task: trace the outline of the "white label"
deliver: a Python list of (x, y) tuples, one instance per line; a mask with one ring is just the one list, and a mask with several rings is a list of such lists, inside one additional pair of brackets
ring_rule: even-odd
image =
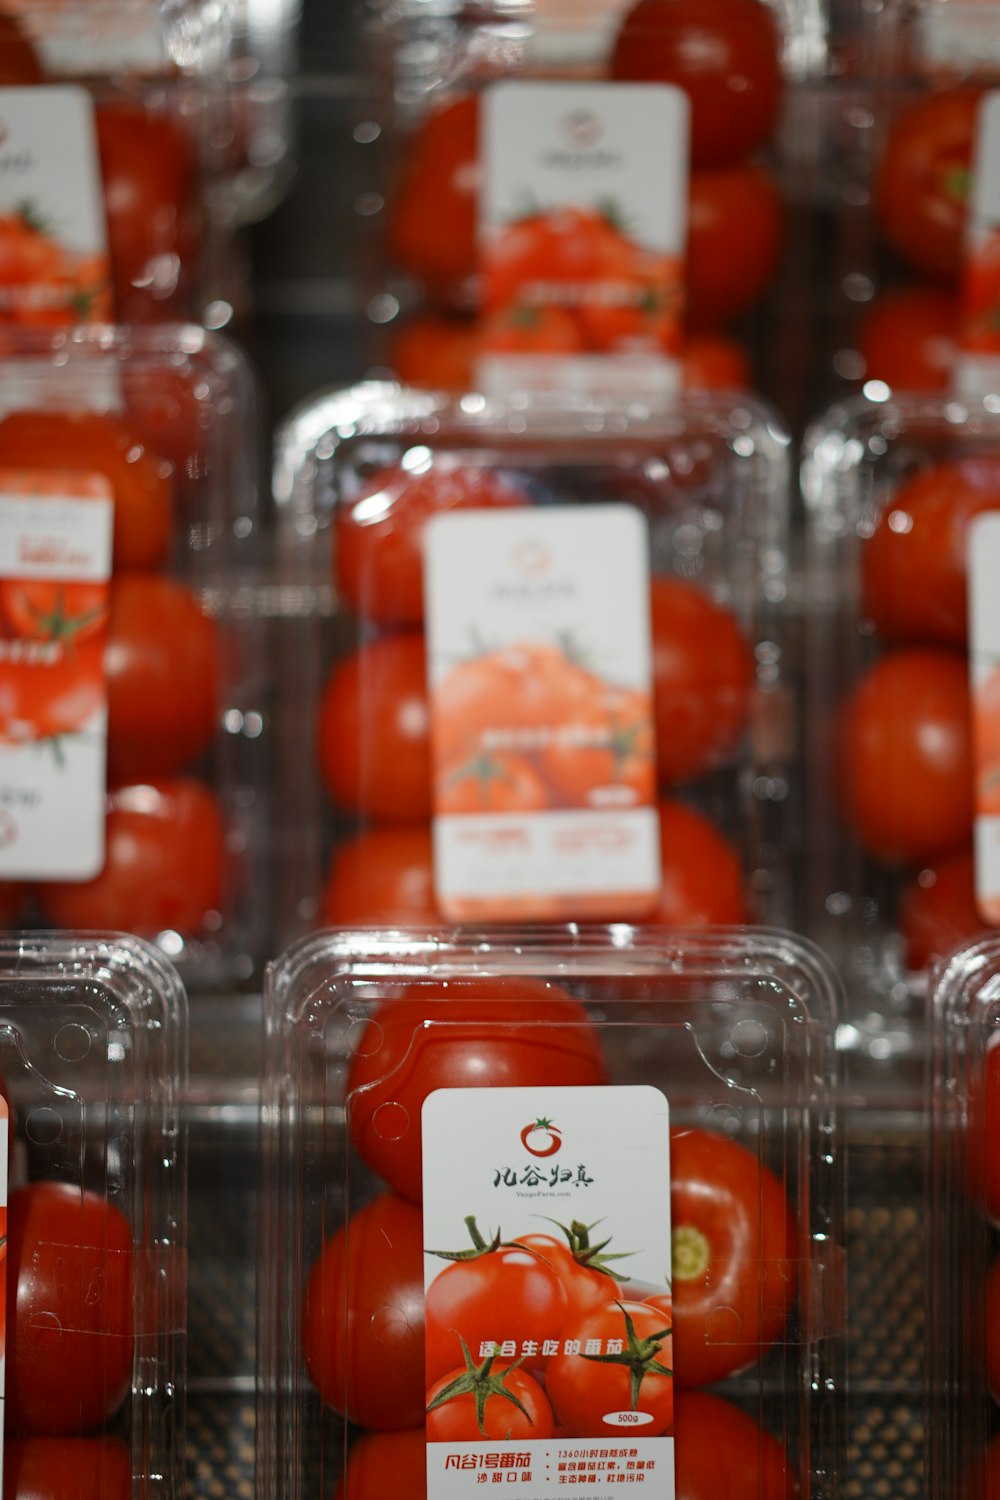
[[(422, 1115), (425, 1271), (429, 1397), (449, 1406), (446, 1334), (456, 1338), (456, 1373), (463, 1373), (463, 1340), (474, 1366), (494, 1358), (487, 1372), (502, 1377), (514, 1360), (528, 1387), (519, 1393), (529, 1421), (500, 1395), (486, 1398), (512, 1417), (498, 1417), (504, 1438), (440, 1439), (428, 1417), (428, 1494), (443, 1500), (461, 1500), (487, 1485), (508, 1484), (525, 1500), (548, 1500), (580, 1485), (601, 1500), (616, 1500), (626, 1488), (651, 1500), (673, 1500), (673, 1392), (670, 1300), (669, 1108), (662, 1092), (647, 1086), (591, 1088), (446, 1089), (429, 1095)], [(496, 1302), (496, 1332), (484, 1340), (476, 1309), (455, 1328), (436, 1328), (435, 1310), (451, 1305), (449, 1290), (468, 1268), (431, 1252), (468, 1250), (474, 1228), (486, 1243), (505, 1242), (495, 1253), (542, 1280), (528, 1317), (519, 1306)], [(607, 1272), (589, 1272), (608, 1290), (582, 1312), (559, 1302), (559, 1264), (550, 1242), (571, 1246), (560, 1225), (607, 1243)], [(606, 1387), (607, 1410), (573, 1411), (575, 1370), (593, 1359)], [(613, 1360), (628, 1347), (628, 1316), (634, 1335), (655, 1341), (633, 1403), (626, 1368)], [(546, 1243), (518, 1247), (528, 1236), (548, 1236)]]
[(975, 787), (975, 858), (977, 903), (985, 922), (1000, 925), (1000, 595), (995, 584), (1000, 573), (1000, 512), (988, 512), (975, 517), (970, 524), (968, 546), (970, 679)]
[(963, 250), (962, 318), (959, 351), (956, 359), (953, 383), (957, 394), (966, 399), (978, 399), (1000, 388), (1000, 90), (985, 94), (978, 110), (969, 195), (969, 210)]
[(41, 505), (38, 497), (4, 493), (0, 488), (0, 577), (102, 582), (109, 578), (113, 529), (113, 504), (109, 501), (47, 496)]
[(638, 915), (652, 906), (660, 884), (651, 675), (648, 532), (636, 508), (623, 504), (455, 513), (432, 518), (425, 536), (425, 579), (429, 683), (435, 782), (435, 884), (439, 906), (454, 921), (470, 917), (537, 920)]
[(995, 8), (991, 0), (929, 0), (918, 8), (919, 44), (924, 64), (981, 68), (984, 62), (1000, 60), (1000, 32), (997, 27)]
[(171, 61), (166, 43), (163, 7), (154, 0), (120, 0), (113, 6), (80, 5), (79, 0), (49, 0), (41, 7), (33, 0), (5, 0), (4, 9), (16, 16), (23, 31), (31, 41), (47, 74), (77, 77), (112, 73), (124, 69), (146, 72), (162, 71)]

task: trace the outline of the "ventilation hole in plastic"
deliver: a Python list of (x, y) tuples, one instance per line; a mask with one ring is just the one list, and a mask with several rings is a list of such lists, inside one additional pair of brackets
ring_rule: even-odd
[(347, 1030), (346, 1037), (349, 1054), (353, 1056), (370, 1056), (376, 1053), (383, 1044), (383, 1029), (377, 1021), (367, 1019), (352, 1021)]
[(707, 1129), (728, 1136), (734, 1136), (739, 1133), (742, 1123), (740, 1111), (731, 1104), (714, 1104), (706, 1111), (705, 1124)]
[(739, 1342), (745, 1338), (743, 1321), (738, 1309), (723, 1305), (711, 1309), (707, 1314), (705, 1320), (705, 1338), (707, 1344), (724, 1345)]
[(395, 1101), (391, 1101), (378, 1106), (372, 1117), (372, 1127), (376, 1135), (383, 1141), (398, 1141), (407, 1133), (410, 1126), (410, 1114), (403, 1105)]
[(410, 1329), (409, 1320), (400, 1308), (389, 1305), (385, 1305), (374, 1312), (371, 1318), (370, 1327), (372, 1338), (377, 1342), (383, 1344), (396, 1345)]
[(76, 1022), (61, 1026), (55, 1036), (53, 1044), (56, 1055), (62, 1060), (68, 1062), (78, 1062), (86, 1058), (92, 1048), (92, 1036), (86, 1027)]
[(758, 1019), (744, 1018), (734, 1025), (730, 1033), (730, 1040), (737, 1055), (749, 1059), (758, 1057), (764, 1052), (768, 1042), (768, 1030)]
[(40, 1107), (31, 1111), (25, 1122), (25, 1133), (28, 1140), (39, 1146), (50, 1146), (60, 1139), (63, 1129), (63, 1124), (58, 1112), (48, 1107)]

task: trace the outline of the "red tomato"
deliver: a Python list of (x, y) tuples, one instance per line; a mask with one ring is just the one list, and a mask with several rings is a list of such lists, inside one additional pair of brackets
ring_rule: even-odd
[(982, 91), (970, 86), (929, 93), (903, 109), (891, 123), (876, 181), (874, 207), (881, 229), (893, 249), (915, 270), (938, 280), (956, 282), (960, 272), (975, 128)]
[(681, 352), (683, 385), (685, 390), (720, 389), (735, 391), (751, 389), (754, 383), (750, 359), (746, 350), (734, 340), (718, 334), (694, 333), (685, 339)]
[(590, 1246), (590, 1229), (597, 1226), (582, 1227), (574, 1223), (564, 1240), (545, 1234), (518, 1235), (517, 1242), (544, 1260), (561, 1280), (567, 1299), (566, 1323), (576, 1320), (592, 1309), (616, 1297), (621, 1289), (618, 1281), (609, 1271), (600, 1269), (606, 1259), (616, 1263), (620, 1275), (627, 1262), (627, 1252), (617, 1252), (612, 1243), (606, 1255)]
[(575, 354), (585, 350), (584, 337), (578, 320), (571, 312), (554, 305), (506, 307), (490, 315), (481, 324), (479, 346), (481, 350), (493, 353), (522, 354)]
[(103, 704), (105, 695), (104, 642), (101, 636), (79, 642), (32, 643), (27, 658), (22, 654), (20, 659), (0, 653), (0, 740), (16, 743), (50, 739), (79, 731)]
[(478, 96), (465, 94), (428, 114), (408, 144), (401, 174), (389, 201), (389, 250), (402, 269), (426, 281), (434, 291), (445, 291), (474, 272), (477, 264), (478, 150)]
[(7, 578), (0, 581), (0, 607), (12, 635), (29, 640), (79, 642), (98, 633), (105, 627), (108, 617), (107, 589), (104, 585), (81, 582), (58, 582), (29, 578)]
[(661, 889), (657, 908), (645, 921), (668, 926), (699, 928), (714, 925), (737, 925), (748, 920), (747, 904), (739, 852), (705, 817), (680, 802), (664, 799), (659, 805), (661, 869)]
[(172, 493), (170, 465), (146, 449), (138, 433), (127, 423), (111, 413), (21, 410), (8, 413), (0, 422), (0, 468), (34, 471), (64, 467), (69, 460), (78, 471), (104, 475), (110, 486), (114, 502), (113, 558), (115, 570), (160, 568), (168, 559), (172, 538)]
[(676, 1394), (675, 1429), (675, 1458), (676, 1500), (791, 1500), (797, 1489), (783, 1446), (739, 1408), (715, 1395), (678, 1390)]
[(1000, 1402), (1000, 1257), (994, 1259), (987, 1276), (985, 1291), (985, 1316), (986, 1368), (987, 1382), (991, 1395), (995, 1401)]
[(429, 826), (414, 825), (390, 826), (373, 828), (339, 844), (334, 851), (319, 908), (319, 923), (334, 926), (373, 925), (394, 926), (436, 926), (441, 920), (434, 898), (432, 841)]
[(44, 1437), (12, 1438), (5, 1440), (3, 1452), (3, 1500), (128, 1500), (132, 1493), (131, 1461), (128, 1446), (118, 1438)]
[(922, 970), (981, 932), (987, 925), (979, 913), (976, 899), (974, 858), (971, 850), (962, 850), (957, 853), (945, 856), (920, 872), (903, 890), (900, 900), (899, 924), (904, 941), (907, 966), (913, 970)]
[(839, 789), (842, 814), (867, 851), (878, 860), (891, 864), (931, 860), (966, 846), (971, 836), (973, 809), (968, 670), (964, 656), (944, 649), (913, 647), (886, 653), (866, 672), (842, 708), (837, 728)]
[(48, 882), (39, 891), (49, 924), (61, 928), (120, 930), (150, 937), (168, 929), (188, 935), (209, 932), (219, 928), (224, 896), (225, 832), (220, 811), (212, 793), (195, 779), (163, 777), (135, 785), (109, 791), (104, 868), (96, 878), (82, 882)]
[(538, 751), (539, 764), (554, 793), (556, 804), (567, 807), (622, 807), (648, 805), (655, 800), (656, 773), (651, 705), (646, 694), (606, 686), (596, 693), (590, 710), (554, 730), (552, 740)]
[[(474, 1380), (463, 1367), (456, 1367), (430, 1387), (427, 1393), (426, 1437), (431, 1442), (522, 1441), (529, 1438), (540, 1440), (553, 1436), (552, 1412), (544, 1390), (532, 1376), (520, 1369), (505, 1369), (480, 1379), (468, 1389), (445, 1395), (454, 1381)], [(476, 1385), (484, 1392), (481, 1422), (477, 1411)]]
[(672, 1291), (675, 1379), (682, 1388), (710, 1384), (758, 1360), (780, 1337), (797, 1292), (798, 1230), (781, 1182), (756, 1156), (737, 1142), (704, 1130), (671, 1130)]
[[(631, 1301), (607, 1301), (595, 1307), (578, 1319), (565, 1324), (561, 1337), (562, 1349), (546, 1362), (546, 1388), (558, 1427), (574, 1436), (621, 1436), (621, 1425), (608, 1417), (623, 1412), (640, 1412), (646, 1419), (634, 1431), (644, 1438), (661, 1436), (672, 1431), (674, 1406), (670, 1317), (643, 1303)], [(582, 1352), (591, 1341), (599, 1348), (602, 1357), (618, 1350), (621, 1362), (606, 1363), (581, 1352), (567, 1353), (566, 1343), (576, 1343)], [(637, 1377), (638, 1389), (633, 1396), (633, 1377)]]
[(969, 525), (976, 515), (1000, 507), (1000, 462), (990, 457), (968, 457), (927, 467), (902, 483), (883, 507), (875, 530), (861, 551), (861, 577), (864, 607), (879, 633), (888, 639), (964, 646), (967, 636), (967, 550)]
[(443, 770), (438, 778), (435, 796), (435, 809), (438, 814), (455, 814), (488, 812), (539, 811), (550, 807), (550, 796), (546, 782), (526, 757), (513, 754), (481, 755)]
[(377, 471), (350, 499), (338, 507), (334, 521), (333, 560), (335, 583), (351, 609), (368, 622), (384, 625), (420, 625), (424, 614), (423, 540), (425, 527), (433, 516), (460, 510), (480, 510), (524, 505), (527, 498), (515, 482), (490, 469), (443, 461), (423, 470), (408, 472), (400, 464)]
[(970, 1087), (968, 1149), (969, 1191), (981, 1201), (984, 1212), (993, 1224), (1000, 1225), (1000, 1150), (996, 1147), (1000, 1138), (1000, 1038), (995, 1031), (989, 1038), (982, 1059), (977, 1058)]
[(421, 1192), (420, 1113), (425, 1097), (436, 1088), (597, 1085), (607, 1080), (598, 1039), (583, 1009), (557, 986), (532, 979), (482, 977), (456, 980), (443, 985), (409, 985), (376, 1008), (351, 1059), (348, 1076), (348, 1120), (354, 1146), (362, 1160), (405, 1197), (419, 1199)]
[[(514, 221), (503, 228), (491, 243), (486, 257), (484, 303), (488, 313), (518, 308), (539, 311), (547, 307), (546, 290), (556, 283), (568, 290), (565, 303), (584, 315), (596, 286), (617, 283), (627, 290), (641, 264), (641, 251), (604, 213), (589, 208), (563, 207)], [(536, 295), (536, 288), (542, 288), (543, 296)]]
[(329, 677), (320, 703), (318, 754), (320, 771), (331, 796), (340, 806), (380, 821), (425, 821), (431, 814), (432, 788), (424, 637), (419, 631), (409, 631), (373, 640), (336, 664)]
[(426, 1500), (427, 1474), (426, 1435), (425, 1427), (423, 1423), (418, 1427), (400, 1431), (368, 1432), (361, 1434), (348, 1453), (345, 1476), (339, 1481), (333, 1500), (382, 1500), (395, 1491), (411, 1500)]
[(45, 82), (45, 76), (39, 60), (32, 45), (24, 35), (18, 23), (11, 17), (0, 14), (0, 86), (29, 85)]
[(14, 1190), (8, 1201), (7, 1278), (7, 1368), (6, 1423), (10, 1432), (25, 1435), (83, 1434), (101, 1425), (119, 1408), (130, 1388), (133, 1357), (132, 1319), (133, 1293), (132, 1233), (125, 1217), (102, 1197), (65, 1183), (44, 1181)]
[(958, 338), (959, 312), (957, 300), (951, 292), (935, 287), (909, 286), (886, 291), (868, 307), (861, 319), (857, 334), (857, 347), (864, 360), (866, 380), (879, 380), (898, 390), (946, 390), (950, 385)]
[(639, 0), (626, 15), (616, 40), (610, 64), (613, 79), (674, 84), (690, 97), (691, 158), (695, 166), (716, 166), (738, 162), (769, 138), (776, 124), (782, 100), (781, 41), (773, 9), (759, 0)]
[(98, 148), (103, 181), (116, 312), (119, 321), (146, 322), (184, 314), (190, 287), (196, 243), (194, 216), (196, 206), (193, 151), (182, 128), (166, 115), (155, 115), (145, 108), (125, 101), (97, 105), (95, 116)]
[(432, 314), (420, 314), (409, 318), (395, 330), (387, 361), (402, 383), (446, 391), (465, 392), (473, 388), (473, 365), (480, 343), (478, 326), (474, 321)]
[(156, 361), (147, 364), (137, 359), (129, 362), (122, 392), (129, 421), (152, 451), (170, 461), (178, 486), (201, 483), (210, 470), (209, 434), (219, 417), (218, 405), (231, 398), (228, 390), (223, 394), (204, 373), (197, 360), (166, 364)]
[(991, 1438), (983, 1454), (974, 1454), (966, 1466), (961, 1493), (969, 1500), (1000, 1500), (1000, 1433)]
[(220, 647), (217, 628), (188, 589), (168, 578), (154, 575), (128, 574), (113, 582), (106, 657), (108, 700), (108, 766), (111, 779), (123, 780), (176, 772), (199, 757), (209, 746), (217, 729)]
[(780, 262), (784, 232), (784, 212), (780, 194), (771, 176), (760, 165), (746, 165), (693, 172), (690, 179), (686, 293), (688, 326), (696, 330), (715, 329), (743, 315), (756, 303), (770, 282)]
[(325, 1244), (307, 1279), (302, 1312), (303, 1355), (310, 1378), (327, 1406), (365, 1426), (394, 1429), (412, 1426), (421, 1420), (425, 1404), (423, 1226), (421, 1209), (390, 1194), (384, 1194), (357, 1210)]
[(696, 777), (733, 752), (746, 724), (755, 669), (753, 652), (733, 614), (696, 585), (664, 574), (651, 577), (653, 664), (658, 766), (661, 780), (670, 785)]

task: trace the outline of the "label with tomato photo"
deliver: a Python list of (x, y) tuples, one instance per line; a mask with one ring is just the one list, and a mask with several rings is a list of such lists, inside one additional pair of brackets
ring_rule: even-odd
[(644, 395), (678, 388), (687, 204), (688, 100), (682, 91), (666, 85), (514, 82), (492, 85), (481, 95), (482, 173), (479, 231), (483, 307), (476, 378), (483, 389), (502, 392), (530, 389), (641, 390)]
[(0, 353), (3, 325), (57, 327), (112, 318), (106, 223), (92, 101), (86, 90), (72, 86), (0, 87)]
[(0, 876), (6, 879), (87, 879), (100, 872), (104, 856), (107, 707), (105, 662), (114, 509), (107, 479), (96, 475), (0, 471)]
[(425, 586), (433, 783), (435, 892), (440, 910), (453, 921), (623, 919), (646, 915), (657, 899), (660, 877), (651, 665), (648, 530), (639, 510), (626, 504), (456, 512), (432, 517), (425, 535)]
[(427, 1463), (428, 1493), (438, 1500), (460, 1500), (485, 1483), (515, 1483), (522, 1500), (547, 1500), (583, 1483), (596, 1500), (615, 1500), (625, 1486), (651, 1500), (673, 1500), (674, 1391), (672, 1347), (669, 1108), (661, 1091), (644, 1086), (441, 1089), (429, 1094), (422, 1109)]
[(985, 92), (978, 107), (971, 179), (968, 190), (969, 210), (963, 250), (960, 344), (954, 380), (960, 395), (979, 397), (996, 390), (1000, 374), (1000, 91)]
[(975, 516), (970, 523), (968, 544), (970, 676), (974, 781), (976, 901), (985, 924), (1000, 925), (1000, 599), (996, 588), (1000, 559), (1000, 510)]

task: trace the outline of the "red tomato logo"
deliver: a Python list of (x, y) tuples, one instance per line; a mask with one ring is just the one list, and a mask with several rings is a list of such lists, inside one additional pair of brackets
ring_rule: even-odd
[(532, 1156), (543, 1158), (554, 1155), (560, 1148), (562, 1143), (559, 1128), (553, 1125), (551, 1121), (543, 1116), (523, 1127), (520, 1135), (521, 1143)]

